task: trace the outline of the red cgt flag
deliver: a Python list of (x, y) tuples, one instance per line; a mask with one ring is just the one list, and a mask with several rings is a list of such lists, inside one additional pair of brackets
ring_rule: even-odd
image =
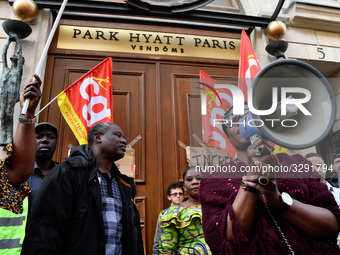
[(202, 124), (202, 129), (203, 143), (209, 146), (218, 148), (223, 150), (227, 152), (230, 157), (235, 158), (236, 154), (235, 148), (230, 142), (223, 130), (222, 125), (213, 125), (214, 119), (223, 119), (224, 114), (226, 110), (230, 108), (232, 103), (232, 96), (231, 92), (227, 89), (219, 88), (215, 88), (215, 85), (218, 84), (216, 81), (206, 74), (200, 70), (200, 89), (202, 90), (201, 94), (206, 94), (207, 98), (207, 105), (206, 114), (201, 114)]
[[(240, 54), (239, 63), (238, 86), (242, 91), (244, 95), (245, 101), (248, 101), (248, 88), (250, 88), (253, 80), (257, 74), (261, 69), (251, 43), (249, 39), (244, 30), (243, 29), (241, 39)], [(271, 144), (274, 148), (274, 153), (287, 152), (287, 149), (271, 142)]]
[(76, 81), (57, 96), (59, 108), (60, 108), (61, 112), (80, 144), (87, 144), (87, 138), (88, 132), (93, 125), (100, 122), (113, 122), (112, 113), (112, 58), (108, 57)]
[(248, 92), (248, 88), (250, 88), (252, 81), (256, 75), (260, 70), (261, 69), (254, 51), (251, 43), (249, 39), (244, 30), (242, 30), (241, 40), (240, 53), (239, 62), (238, 85), (239, 87), (242, 91), (244, 95), (245, 101), (247, 101)]

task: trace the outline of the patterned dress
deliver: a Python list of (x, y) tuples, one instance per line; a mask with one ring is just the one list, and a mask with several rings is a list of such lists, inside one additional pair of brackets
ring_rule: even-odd
[(11, 211), (16, 214), (21, 214), (23, 211), (23, 202), (24, 198), (30, 194), (31, 190), (27, 181), (20, 185), (19, 189), (14, 188), (8, 181), (7, 172), (6, 168), (8, 163), (8, 160), (12, 153), (12, 145), (11, 143), (6, 146), (7, 151), (7, 155), (0, 163), (0, 207)]
[(159, 251), (162, 254), (175, 254), (206, 255), (210, 255), (211, 252), (209, 247), (205, 241), (202, 226), (202, 213), (201, 206), (185, 207), (173, 206), (165, 210), (165, 212), (159, 216), (159, 221), (161, 229), (161, 237)]

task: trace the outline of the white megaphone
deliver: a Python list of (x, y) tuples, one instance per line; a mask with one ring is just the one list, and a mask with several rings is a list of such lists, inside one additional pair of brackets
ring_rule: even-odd
[(286, 148), (295, 149), (304, 149), (315, 145), (321, 141), (327, 136), (331, 129), (335, 120), (336, 110), (335, 97), (332, 89), (326, 78), (316, 69), (310, 65), (300, 61), (283, 59), (271, 63), (261, 70), (253, 80), (248, 98), (248, 102), (249, 112), (245, 114), (239, 122), (245, 125), (239, 125), (240, 134), (247, 140), (251, 140), (259, 136), (276, 144)]
[(323, 140), (331, 130), (335, 119), (336, 111), (335, 97), (332, 89), (326, 78), (316, 69), (310, 65), (300, 61), (283, 59), (285, 60), (278, 60), (269, 64), (256, 75), (251, 86), (252, 93), (249, 94), (248, 105), (250, 112), (246, 114), (240, 122), (245, 121), (246, 125), (239, 125), (241, 135), (245, 138), (249, 140), (253, 135), (257, 134), (283, 147), (293, 149), (303, 149), (313, 146)]

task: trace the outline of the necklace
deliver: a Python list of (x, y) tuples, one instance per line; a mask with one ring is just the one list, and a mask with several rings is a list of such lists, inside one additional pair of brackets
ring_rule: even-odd
[(201, 204), (196, 204), (190, 203), (189, 198), (187, 199), (189, 200), (186, 200), (189, 205), (194, 206), (199, 206)]

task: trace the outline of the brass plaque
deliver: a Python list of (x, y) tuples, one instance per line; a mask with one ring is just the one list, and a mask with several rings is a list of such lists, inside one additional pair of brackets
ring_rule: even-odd
[(193, 35), (156, 32), (102, 28), (73, 26), (61, 25), (58, 39), (57, 48), (62, 49), (87, 50), (96, 51), (122, 52), (127, 53), (176, 56), (221, 59), (230, 60), (239, 60), (240, 44), (240, 39), (236, 39), (213, 37)]

